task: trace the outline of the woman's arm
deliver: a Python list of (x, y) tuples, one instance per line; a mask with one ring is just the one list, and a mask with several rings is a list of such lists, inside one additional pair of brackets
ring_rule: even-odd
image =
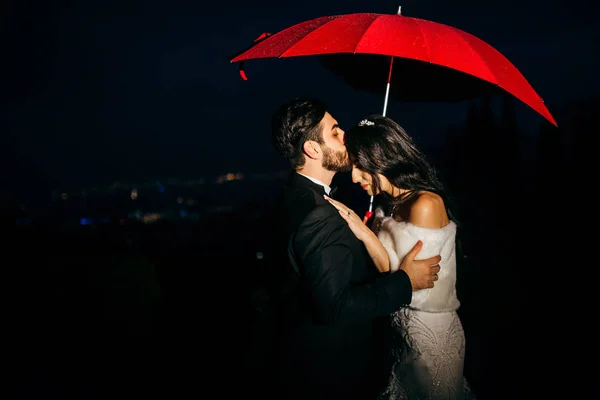
[(354, 211), (350, 209), (342, 203), (326, 196), (324, 196), (339, 212), (342, 217), (346, 220), (350, 228), (357, 238), (363, 242), (372, 260), (380, 272), (390, 272), (390, 257), (384, 246), (374, 233)]
[(371, 230), (371, 235), (362, 240), (372, 260), (380, 272), (390, 272), (390, 260), (389, 255), (382, 243)]

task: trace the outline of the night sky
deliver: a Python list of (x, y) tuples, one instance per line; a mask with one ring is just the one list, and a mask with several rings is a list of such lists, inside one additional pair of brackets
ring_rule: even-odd
[[(321, 16), (361, 12), (395, 13), (400, 4), (404, 15), (440, 22), (467, 31), (494, 46), (518, 68), (544, 100), (561, 125), (556, 111), (579, 99), (600, 94), (600, 7), (581, 0), (535, 0), (475, 1), (408, 0), (404, 2), (343, 0), (315, 1), (225, 1), (204, 5), (197, 1), (80, 1), (64, 2), (12, 1), (2, 5), (3, 66), (2, 81), (2, 155), (9, 164), (3, 168), (12, 189), (30, 193), (61, 187), (87, 187), (119, 180), (136, 181), (175, 178), (191, 179), (229, 172), (275, 171), (287, 166), (270, 145), (269, 118), (279, 103), (301, 94), (317, 95), (327, 101), (344, 129), (370, 113), (383, 111), (383, 98), (351, 89), (311, 57), (250, 61), (245, 64), (248, 81), (240, 80), (237, 64), (229, 64), (230, 56), (243, 49), (264, 31), (273, 33), (299, 22)], [(389, 104), (387, 114), (402, 123), (424, 146), (435, 146), (442, 138), (449, 123), (464, 123), (467, 104), (394, 103)], [(536, 135), (543, 118), (517, 101), (517, 116), (525, 131)]]

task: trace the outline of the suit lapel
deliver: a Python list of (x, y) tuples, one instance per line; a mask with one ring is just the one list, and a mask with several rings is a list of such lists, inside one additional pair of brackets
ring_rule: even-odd
[(303, 176), (299, 174), (294, 172), (292, 175), (291, 180), (292, 186), (299, 187), (309, 188), (313, 190), (322, 195), (326, 194), (325, 189), (322, 185), (318, 184)]

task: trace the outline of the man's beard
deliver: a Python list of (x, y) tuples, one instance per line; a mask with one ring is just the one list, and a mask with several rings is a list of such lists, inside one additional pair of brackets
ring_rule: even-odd
[(322, 167), (330, 171), (341, 172), (347, 172), (352, 170), (352, 165), (348, 156), (347, 152), (343, 151), (336, 152), (331, 149), (325, 145), (322, 145), (323, 153)]

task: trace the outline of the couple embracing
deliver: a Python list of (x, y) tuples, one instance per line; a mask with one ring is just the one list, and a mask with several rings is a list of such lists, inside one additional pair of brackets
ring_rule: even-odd
[[(390, 118), (374, 115), (368, 117), (345, 133), (323, 103), (316, 98), (294, 99), (278, 108), (272, 119), (273, 142), (277, 150), (288, 159), (293, 170), (283, 192), (277, 216), (279, 247), (284, 263), (277, 266), (275, 300), (277, 307), (277, 398), (286, 400), (297, 399), (359, 400), (378, 399), (454, 399), (473, 398), (463, 375), (465, 337), (457, 311), (459, 304), (456, 294), (456, 224), (449, 209), (445, 191), (432, 167), (404, 130)], [(371, 225), (344, 204), (329, 197), (331, 181), (337, 172), (350, 172), (353, 182), (357, 183), (370, 195), (382, 196), (387, 207), (378, 207)]]

